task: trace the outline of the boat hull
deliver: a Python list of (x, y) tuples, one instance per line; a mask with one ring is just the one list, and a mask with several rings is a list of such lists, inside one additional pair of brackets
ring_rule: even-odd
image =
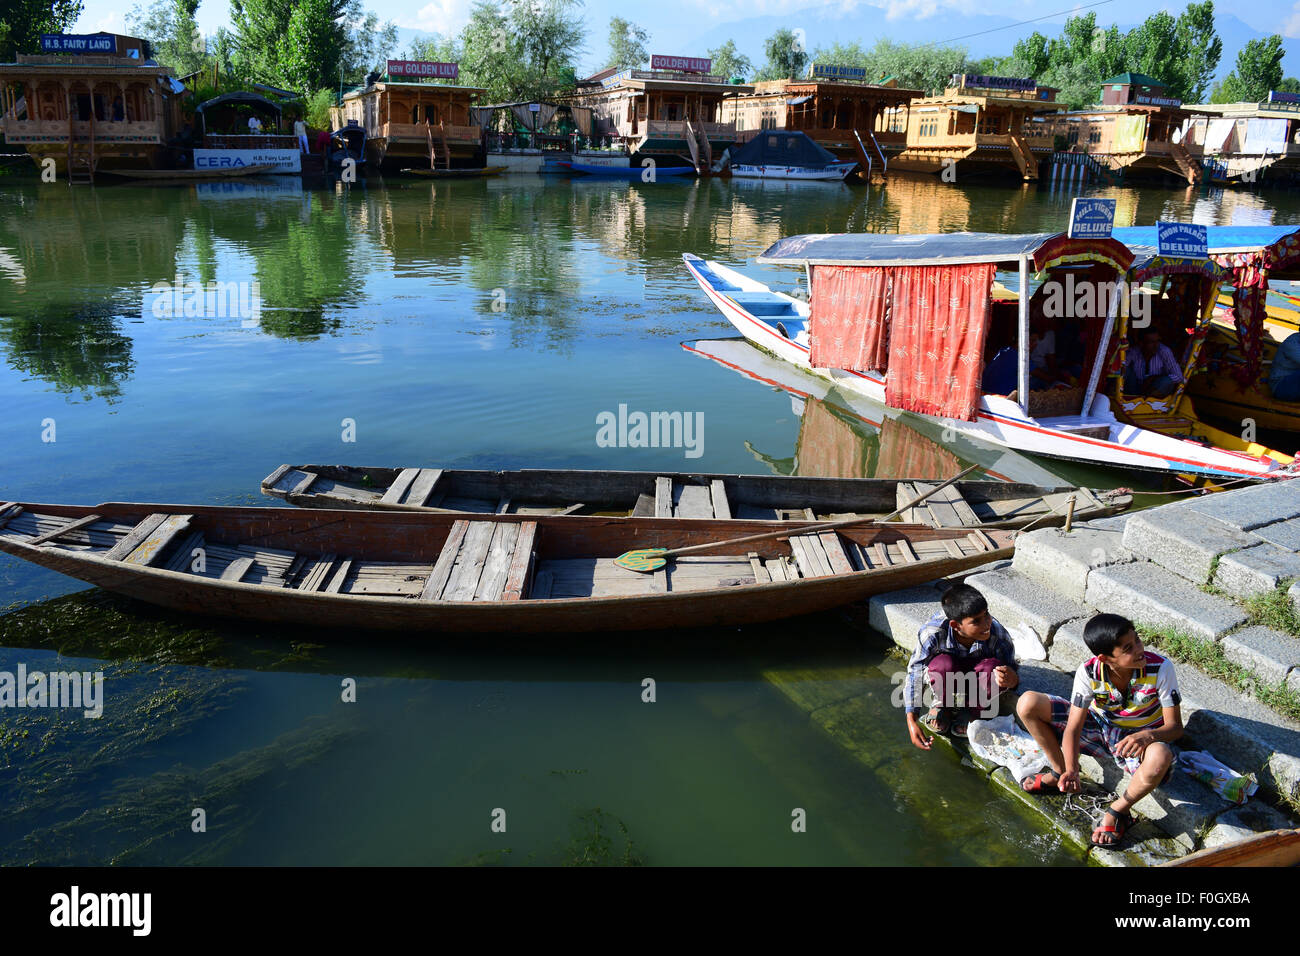
[(775, 179), (803, 181), (843, 181), (857, 166), (857, 162), (848, 162), (817, 168), (799, 167), (734, 165), (730, 167), (731, 175), (738, 178)]

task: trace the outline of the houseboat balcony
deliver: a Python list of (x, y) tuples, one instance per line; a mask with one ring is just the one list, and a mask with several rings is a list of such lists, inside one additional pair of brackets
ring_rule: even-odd
[[(423, 123), (417, 124), (388, 122), (379, 125), (372, 137), (387, 140), (389, 144), (414, 142), (425, 146), (428, 140), (429, 126)], [(432, 127), (436, 136), (443, 135), (449, 144), (460, 144), (478, 146), (482, 138), (482, 127), (476, 126), (445, 125)]]
[[(89, 142), (92, 137), (92, 122), (88, 120), (69, 123), (68, 119), (40, 120), (23, 120), (6, 116), (0, 123), (9, 144), (52, 144), (67, 143), (71, 134), (77, 142)], [(93, 138), (96, 143), (130, 143), (159, 144), (164, 142), (162, 122), (155, 120), (129, 122), (94, 120), (93, 125)]]
[(207, 134), (204, 138), (204, 147), (210, 149), (255, 150), (276, 149), (299, 149), (298, 138), (292, 135), (266, 134), (239, 135), (235, 134)]
[[(685, 154), (689, 149), (685, 121), (652, 120), (641, 123), (641, 137), (631, 136), (629, 145), (633, 150), (670, 152)], [(698, 122), (692, 121), (692, 126), (703, 134), (714, 148), (722, 148), (736, 141), (735, 123)]]

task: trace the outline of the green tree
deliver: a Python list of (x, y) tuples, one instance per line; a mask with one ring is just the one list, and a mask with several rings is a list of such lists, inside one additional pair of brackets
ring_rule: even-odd
[(377, 17), (363, 8), (362, 0), (308, 0), (300, 5), (296, 0), (231, 0), (231, 14), (236, 40), (231, 51), (232, 71), (278, 85), (317, 88), (339, 83), (340, 71), (347, 82), (358, 82), (392, 50), (396, 42), (396, 26), (390, 23), (380, 25)]
[(40, 37), (42, 33), (60, 33), (73, 26), (80, 16), (83, 8), (81, 0), (0, 0), (0, 61), (12, 62), (16, 53), (40, 53)]
[(626, 69), (643, 67), (650, 57), (645, 46), (649, 39), (649, 33), (632, 22), (618, 17), (610, 19), (609, 38), (609, 54), (605, 66), (621, 70)]
[(281, 82), (290, 89), (305, 91), (325, 87), (338, 78), (346, 44), (346, 27), (335, 20), (330, 0), (297, 0), (290, 12), (285, 32), (277, 38), (276, 53), (276, 74)]
[(571, 90), (576, 82), (574, 65), (582, 50), (585, 36), (581, 19), (574, 12), (580, 0), (479, 0), (471, 10), (471, 16), (460, 37), (462, 56), (462, 80), (465, 84), (486, 88), (492, 101), (552, 98)]
[(753, 71), (753, 64), (748, 58), (737, 51), (733, 40), (728, 40), (719, 47), (708, 51), (709, 56), (712, 61), (711, 69), (714, 74), (727, 78), (737, 77), (744, 78), (749, 76)]
[(857, 66), (866, 68), (868, 80), (877, 81), (893, 76), (901, 88), (920, 88), (927, 94), (939, 93), (947, 87), (953, 74), (967, 72), (979, 72), (967, 59), (967, 50), (962, 47), (937, 47), (930, 45), (898, 43), (882, 38), (869, 50), (865, 50), (857, 43), (838, 43), (828, 47), (819, 47), (813, 56), (813, 61), (845, 66)]
[(808, 55), (800, 39), (793, 31), (784, 28), (775, 32), (765, 43), (766, 64), (755, 77), (760, 80), (785, 79), (794, 79), (802, 75), (808, 62)]
[(1170, 86), (1175, 95), (1186, 102), (1202, 102), (1222, 56), (1223, 44), (1215, 29), (1213, 0), (1206, 0), (1202, 3), (1190, 3), (1178, 20), (1175, 33), (1178, 52), (1176, 62), (1170, 65), (1178, 76), (1178, 82), (1171, 82)]
[(1300, 79), (1293, 77), (1287, 77), (1282, 80), (1274, 87), (1278, 92), (1282, 92), (1296, 94), (1300, 94)]
[(145, 9), (136, 4), (125, 17), (127, 27), (133, 35), (149, 40), (154, 56), (160, 63), (169, 67), (179, 75), (186, 75), (202, 69), (208, 61), (207, 46), (197, 26), (196, 15), (200, 0), (158, 0)]
[(1276, 34), (1266, 38), (1248, 41), (1237, 56), (1236, 69), (1225, 78), (1221, 88), (1232, 94), (1231, 99), (1221, 99), (1214, 102), (1227, 102), (1244, 101), (1259, 102), (1267, 99), (1269, 91), (1277, 89), (1283, 80), (1282, 60), (1285, 53), (1281, 36)]

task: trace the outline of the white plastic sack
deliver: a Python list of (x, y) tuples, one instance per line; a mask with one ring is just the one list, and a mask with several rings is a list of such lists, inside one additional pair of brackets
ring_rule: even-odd
[(1232, 803), (1241, 805), (1257, 792), (1258, 786), (1253, 774), (1242, 776), (1219, 761), (1208, 752), (1200, 751), (1181, 751), (1178, 758), (1178, 765), (1182, 770), (1209, 787), (1222, 797)]
[(1047, 660), (1047, 652), (1039, 636), (1033, 627), (1024, 622), (1020, 622), (1008, 629), (1012, 640), (1017, 660)]
[(1006, 715), (992, 719), (971, 721), (967, 733), (968, 744), (975, 753), (984, 758), (1010, 769), (1018, 783), (1036, 772), (1050, 770), (1050, 763), (1045, 753), (1027, 732), (1016, 724), (1013, 716)]

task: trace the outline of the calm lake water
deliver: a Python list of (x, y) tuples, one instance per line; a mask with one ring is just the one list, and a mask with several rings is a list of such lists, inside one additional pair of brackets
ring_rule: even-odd
[[(650, 185), (514, 176), (476, 182), (371, 181), (345, 189), (305, 192), (290, 184), (74, 188), (5, 182), (0, 204), (0, 498), (81, 503), (118, 500), (264, 505), (257, 482), (282, 462), (941, 476), (976, 460), (994, 477), (1157, 489), (1149, 479), (942, 442), (925, 423), (853, 401), (744, 347), (682, 269), (680, 254), (694, 251), (789, 286), (798, 276), (747, 262), (780, 236), (810, 232), (1048, 231), (1064, 227), (1070, 193), (897, 179), (886, 188), (709, 181)], [(288, 631), (165, 614), (0, 555), (0, 668), (104, 670), (108, 678), (104, 719), (8, 710), (0, 727), (0, 862), (836, 864), (1069, 862), (1056, 840), (949, 755), (914, 751), (888, 698), (899, 667), (879, 638), (843, 614), (723, 632), (448, 644), (435, 638)], [(880, 742), (868, 761), (853, 759), (784, 698), (768, 677), (820, 667), (868, 676), (880, 706), (867, 730)], [(1166, 219), (1245, 224), (1296, 222), (1300, 204), (1292, 194), (1107, 188), (1123, 225)], [(598, 414), (628, 410), (703, 413), (699, 448), (601, 448), (596, 443)], [(181, 282), (257, 282), (260, 315), (168, 313), (155, 286)], [(339, 701), (343, 678), (357, 680), (357, 703)], [(206, 811), (207, 833), (190, 832), (193, 809)], [(644, 677), (656, 679), (657, 702), (641, 702)], [(807, 833), (791, 833), (794, 809), (807, 811)], [(505, 811), (506, 833), (492, 832), (493, 811)]]

